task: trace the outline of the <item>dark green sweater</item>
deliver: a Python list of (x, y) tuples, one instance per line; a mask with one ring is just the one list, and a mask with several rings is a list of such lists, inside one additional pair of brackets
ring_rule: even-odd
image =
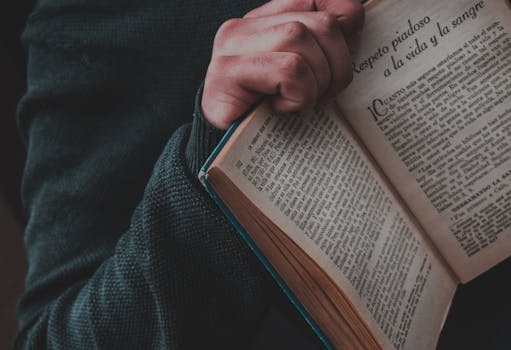
[(257, 341), (271, 304), (282, 303), (280, 295), (256, 259), (195, 180), (197, 171), (221, 133), (202, 121), (198, 107), (193, 127), (188, 124), (192, 119), (195, 93), (206, 70), (215, 31), (224, 20), (241, 15), (262, 2), (239, 0), (202, 1), (158, 1), (42, 0), (29, 19), (23, 38), (29, 52), (28, 91), (20, 103), (18, 119), (20, 131), (27, 144), (28, 156), (23, 182), (23, 199), (28, 217), (25, 240), (30, 265), (24, 294), (19, 304), (20, 333), (15, 348), (56, 349), (245, 348)]

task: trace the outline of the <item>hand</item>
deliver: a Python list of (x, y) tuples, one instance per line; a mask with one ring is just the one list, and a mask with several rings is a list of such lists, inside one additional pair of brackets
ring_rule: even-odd
[(269, 96), (273, 111), (284, 113), (297, 111), (334, 97), (351, 82), (353, 76), (350, 51), (357, 50), (364, 19), (363, 7), (358, 0), (274, 0), (246, 14), (242, 19), (230, 19), (222, 25), (216, 34), (211, 61), (207, 71), (202, 99), (202, 108), (206, 118), (214, 126), (224, 129), (262, 97)]

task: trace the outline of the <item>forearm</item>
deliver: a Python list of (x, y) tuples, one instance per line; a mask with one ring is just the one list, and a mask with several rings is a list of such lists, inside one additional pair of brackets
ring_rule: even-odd
[[(148, 348), (164, 345), (193, 348), (204, 342), (230, 348), (248, 339), (265, 308), (264, 273), (255, 259), (199, 186), (194, 174), (207, 150), (197, 146), (196, 133), (189, 137), (190, 126), (179, 129), (171, 138), (172, 131), (186, 119), (179, 106), (188, 99), (186, 89), (171, 95), (165, 77), (189, 76), (184, 72), (173, 73), (180, 61), (170, 62), (171, 41), (168, 50), (140, 49), (144, 38), (156, 29), (138, 24), (141, 30), (135, 33), (122, 25), (127, 19), (114, 13), (92, 13), (91, 7), (83, 8), (80, 17), (76, 7), (54, 9), (47, 6), (29, 25), (25, 38), (29, 51), (29, 89), (19, 106), (19, 127), (28, 147), (28, 158), (24, 176), (23, 199), (29, 216), (24, 238), (30, 265), (25, 291), (19, 305), (21, 331), (16, 342), (17, 348)], [(88, 22), (95, 32), (85, 32), (77, 23)], [(214, 144), (212, 136), (205, 144)]]
[[(181, 128), (171, 139), (155, 168), (144, 195), (132, 218), (130, 226), (117, 243), (114, 253), (90, 276), (84, 276), (79, 266), (88, 256), (76, 257), (75, 262), (76, 272), (62, 273), (62, 277), (69, 283), (53, 300), (43, 303), (37, 313), (25, 321), (17, 343), (19, 348), (39, 348), (44, 344), (53, 349), (84, 348), (152, 348), (157, 346), (169, 348), (196, 348), (204, 341), (224, 347), (239, 346), (252, 330), (264, 309), (260, 271), (241, 242), (191, 179), (183, 158), (188, 128)], [(46, 289), (51, 290), (53, 286), (50, 280)], [(247, 292), (252, 297), (246, 300)]]

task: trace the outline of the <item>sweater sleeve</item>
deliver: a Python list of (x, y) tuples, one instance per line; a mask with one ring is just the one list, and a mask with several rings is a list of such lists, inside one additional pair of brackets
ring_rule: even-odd
[[(49, 7), (38, 12), (30, 19), (25, 36), (29, 51), (29, 75), (28, 90), (19, 107), (18, 123), (28, 151), (22, 191), (28, 218), (25, 234), (25, 241), (29, 264), (26, 288), (18, 307), (21, 330), (14, 346), (20, 349), (64, 349), (245, 348), (267, 307), (265, 273), (241, 240), (199, 186), (195, 176), (198, 166), (218, 137), (218, 132), (202, 119), (198, 102), (193, 125), (178, 126), (184, 118), (173, 114), (170, 107), (160, 102), (158, 73), (164, 74), (170, 58), (149, 48), (143, 50), (126, 44), (123, 35), (134, 35), (135, 43), (143, 41), (132, 27), (109, 27), (112, 19), (119, 20), (116, 14), (104, 13), (92, 16), (88, 7), (87, 24), (94, 23), (94, 30), (86, 33), (69, 31), (84, 18), (74, 16), (75, 7), (71, 6), (64, 11)], [(110, 45), (111, 35), (115, 36), (116, 47)]]

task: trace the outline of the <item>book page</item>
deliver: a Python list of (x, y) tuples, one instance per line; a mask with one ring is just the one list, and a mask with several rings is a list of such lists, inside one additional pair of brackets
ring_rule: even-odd
[(511, 9), (505, 0), (459, 0), (453, 1), (409, 0), (405, 2), (395, 1), (372, 1), (366, 14), (366, 26), (362, 39), (362, 46), (353, 63), (355, 75), (353, 84), (338, 97), (338, 105), (385, 172), (388, 177), (462, 281), (470, 280), (511, 254), (511, 65)]
[(349, 128), (331, 109), (319, 109), (287, 116), (275, 115), (265, 108), (261, 108), (240, 126), (215, 162), (236, 186), (274, 223), (319, 264), (347, 295), (372, 332), (385, 349), (433, 349), (456, 287), (456, 283), (419, 232), (417, 227), (385, 185), (384, 180), (358, 145)]

